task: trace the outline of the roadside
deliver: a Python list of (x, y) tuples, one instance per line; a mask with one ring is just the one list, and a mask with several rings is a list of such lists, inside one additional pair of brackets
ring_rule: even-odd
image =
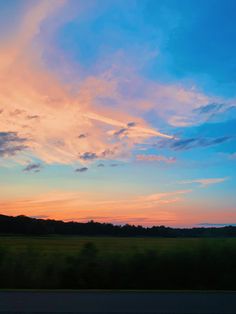
[(195, 291), (188, 292), (152, 291), (67, 291), (33, 291), (0, 291), (0, 313), (64, 313), (136, 313), (195, 314), (236, 314), (236, 292), (213, 292), (209, 291), (205, 292)]

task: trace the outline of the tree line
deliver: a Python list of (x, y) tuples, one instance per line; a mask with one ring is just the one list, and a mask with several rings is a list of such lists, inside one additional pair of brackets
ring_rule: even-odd
[(214, 227), (179, 228), (174, 228), (162, 226), (145, 227), (126, 224), (127, 225), (114, 225), (110, 223), (102, 223), (91, 221), (86, 223), (74, 222), (66, 222), (57, 220), (32, 218), (22, 215), (14, 217), (12, 216), (0, 215), (0, 234), (11, 234), (34, 235), (51, 235), (55, 234), (62, 235), (71, 235), (94, 236), (107, 236), (132, 237), (136, 236), (153, 237), (236, 237), (236, 226)]

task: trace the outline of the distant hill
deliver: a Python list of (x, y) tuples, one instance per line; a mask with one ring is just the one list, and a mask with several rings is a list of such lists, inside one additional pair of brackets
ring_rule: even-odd
[(12, 216), (0, 215), (0, 234), (11, 234), (34, 235), (71, 235), (94, 236), (110, 236), (133, 237), (137, 236), (158, 237), (236, 237), (236, 226), (228, 226), (217, 228), (213, 227), (185, 228), (173, 228), (162, 226), (145, 227), (130, 225), (115, 225), (108, 223), (100, 223), (91, 221), (86, 223), (72, 222), (66, 222), (55, 220), (50, 220), (31, 218), (23, 215), (15, 217)]

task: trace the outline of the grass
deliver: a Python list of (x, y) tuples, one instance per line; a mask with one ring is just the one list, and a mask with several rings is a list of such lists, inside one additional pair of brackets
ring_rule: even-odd
[(114, 237), (91, 237), (69, 236), (46, 236), (42, 237), (32, 236), (0, 236), (0, 247), (20, 252), (30, 249), (40, 250), (42, 252), (68, 253), (79, 252), (87, 242), (94, 243), (99, 251), (105, 254), (108, 253), (118, 253), (131, 254), (135, 252), (142, 252), (148, 250), (153, 250), (162, 251), (187, 249), (192, 250), (196, 249), (200, 246), (205, 245), (214, 246), (218, 247), (227, 245), (236, 248), (236, 238), (148, 238), (136, 237), (138, 238), (124, 237), (120, 238)]
[(63, 236), (33, 237), (25, 236), (0, 236), (0, 289), (108, 289), (154, 289), (184, 290), (189, 289), (212, 290), (236, 290), (236, 238), (126, 238)]

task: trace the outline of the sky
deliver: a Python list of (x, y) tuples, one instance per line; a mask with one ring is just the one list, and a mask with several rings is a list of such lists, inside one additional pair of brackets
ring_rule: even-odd
[(0, 213), (7, 215), (26, 215), (30, 217), (84, 222), (92, 220), (117, 224), (131, 224), (147, 226), (160, 225), (179, 227), (204, 226), (218, 226), (236, 223), (236, 23), (235, 15), (236, 4), (234, 0), (87, 0), (0, 0)]

